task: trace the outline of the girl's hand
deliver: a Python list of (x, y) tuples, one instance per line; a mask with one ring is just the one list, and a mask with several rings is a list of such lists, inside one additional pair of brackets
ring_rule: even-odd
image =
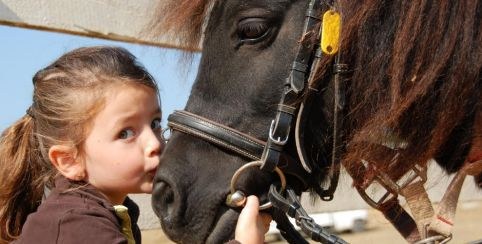
[(269, 230), (269, 225), (272, 219), (269, 214), (259, 212), (259, 199), (255, 196), (249, 196), (245, 206), (241, 212), (237, 224), (235, 234), (235, 239), (243, 244), (257, 244), (264, 243), (264, 237), (265, 233)]

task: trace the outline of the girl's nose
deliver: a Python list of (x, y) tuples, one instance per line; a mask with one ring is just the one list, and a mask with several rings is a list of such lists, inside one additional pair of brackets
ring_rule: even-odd
[(152, 157), (159, 156), (161, 153), (165, 145), (164, 141), (160, 140), (160, 137), (157, 135), (151, 130), (150, 129), (147, 138), (147, 144), (145, 148), (145, 153), (147, 157)]

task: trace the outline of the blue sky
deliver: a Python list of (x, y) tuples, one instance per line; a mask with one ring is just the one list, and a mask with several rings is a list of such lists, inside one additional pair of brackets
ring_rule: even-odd
[(32, 76), (40, 69), (48, 65), (65, 52), (82, 46), (105, 45), (121, 46), (132, 52), (154, 77), (158, 82), (162, 102), (163, 118), (163, 124), (166, 124), (167, 116), (175, 109), (182, 109), (187, 101), (188, 95), (197, 70), (199, 55), (195, 57), (193, 64), (188, 68), (183, 68), (178, 61), (181, 54), (178, 50), (132, 44), (71, 35), (4, 26), (0, 26), (0, 131), (2, 131), (23, 115), (32, 102)]

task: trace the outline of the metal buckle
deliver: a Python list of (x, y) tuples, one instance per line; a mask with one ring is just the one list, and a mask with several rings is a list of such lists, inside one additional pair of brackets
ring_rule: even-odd
[(430, 243), (431, 244), (433, 243), (444, 244), (448, 242), (452, 239), (452, 234), (451, 234), (447, 237), (446, 237), (442, 235), (436, 235), (429, 237), (426, 238), (416, 242), (413, 244), (426, 244)]
[(427, 243), (434, 244), (432, 243), (443, 244), (448, 242), (452, 239), (452, 235), (451, 233), (447, 236), (441, 234), (435, 231), (436, 232), (430, 233), (434, 235), (430, 236), (427, 235), (429, 235), (429, 231), (430, 223), (425, 223), (424, 226), (421, 238), (424, 238), (413, 244), (423, 244)]
[[(166, 144), (169, 140), (172, 132), (172, 129), (169, 127), (165, 127), (167, 128), (162, 129), (161, 133), (160, 137), (161, 135), (161, 140), (163, 140)], [(168, 131), (169, 132), (167, 137), (166, 135), (167, 130)]]
[[(248, 168), (253, 167), (259, 167), (262, 165), (262, 161), (254, 161), (244, 165), (237, 170), (234, 174), (231, 180), (230, 188), (230, 192), (231, 192), (228, 196), (226, 200), (226, 204), (231, 207), (239, 207), (244, 206), (246, 199), (246, 195), (241, 191), (235, 189), (236, 183), (241, 173)], [(275, 167), (275, 171), (278, 175), (280, 179), (281, 185), (281, 191), (284, 191), (286, 187), (286, 178), (283, 172), (277, 167)], [(272, 207), (272, 203), (269, 201), (259, 207), (260, 210), (264, 210)]]
[(285, 139), (283, 140), (281, 140), (281, 137), (279, 137), (276, 139), (274, 139), (273, 131), (274, 129), (274, 124), (275, 120), (272, 120), (269, 131), (269, 139), (274, 143), (280, 146), (284, 146), (287, 143), (289, 135), (286, 135)]

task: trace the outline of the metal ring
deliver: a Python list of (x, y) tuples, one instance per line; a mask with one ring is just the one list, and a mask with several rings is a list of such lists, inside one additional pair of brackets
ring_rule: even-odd
[(447, 237), (446, 237), (442, 235), (437, 235), (426, 238), (419, 241), (415, 242), (415, 244), (422, 244), (431, 243), (439, 241), (442, 241), (439, 243), (446, 243), (452, 239), (452, 235), (451, 234)]
[[(169, 141), (172, 131), (173, 130), (169, 127), (165, 127), (167, 128), (162, 129), (161, 134), (161, 139), (165, 142), (167, 143)], [(168, 132), (169, 130), (169, 137), (166, 137), (165, 135), (167, 130)]]
[[(253, 167), (259, 167), (262, 165), (262, 161), (255, 161), (248, 163), (239, 168), (233, 175), (232, 179), (231, 180), (230, 189), (232, 195), (235, 191), (236, 191), (235, 186), (238, 179), (241, 173), (248, 168)], [(284, 191), (286, 187), (286, 178), (283, 172), (277, 167), (275, 167), (275, 171), (278, 175), (280, 179), (281, 183), (281, 191)], [(264, 210), (269, 208), (272, 207), (272, 203), (269, 201), (259, 207), (260, 210)]]

